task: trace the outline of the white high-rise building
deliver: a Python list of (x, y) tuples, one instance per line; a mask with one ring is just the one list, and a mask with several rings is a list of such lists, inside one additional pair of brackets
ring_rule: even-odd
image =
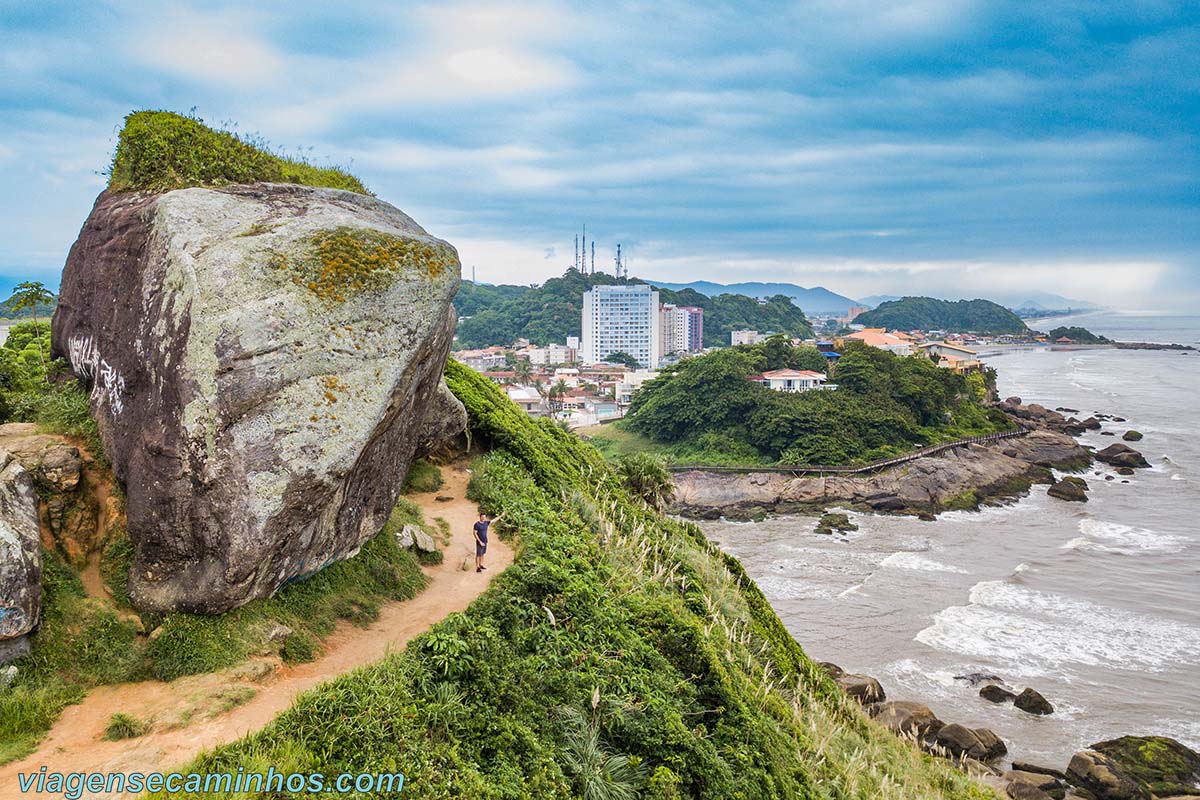
[(660, 321), (659, 293), (648, 284), (631, 285), (600, 285), (584, 293), (583, 300), (580, 360), (586, 364), (600, 363), (613, 353), (623, 352), (635, 358), (643, 368), (656, 368), (662, 356), (662, 327)]

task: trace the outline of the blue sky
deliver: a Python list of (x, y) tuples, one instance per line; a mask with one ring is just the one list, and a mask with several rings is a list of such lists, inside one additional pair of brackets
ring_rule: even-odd
[(146, 3), (0, 2), (0, 282), (29, 276), (55, 285), (65, 255), (99, 190), (123, 115), (137, 108), (192, 109), (209, 122), (229, 121), (291, 152), (350, 166), (374, 191), (459, 248), (465, 273), (492, 282), (531, 282), (559, 273), (572, 262), (573, 235), (584, 222), (597, 240), (597, 263), (611, 266), (611, 246), (622, 241), (635, 274), (666, 280), (775, 280), (825, 286), (851, 296), (915, 293), (974, 296), (1036, 288), (1131, 309), (1193, 305), (1200, 294), (1200, 3), (1124, 2), (921, 0), (705, 4), (685, 2), (384, 4), (373, 2)]

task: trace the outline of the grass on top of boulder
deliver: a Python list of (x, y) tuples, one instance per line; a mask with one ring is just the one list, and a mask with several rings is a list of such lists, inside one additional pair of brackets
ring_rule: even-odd
[(197, 117), (158, 110), (144, 110), (131, 113), (125, 119), (109, 174), (109, 189), (115, 191), (144, 191), (161, 192), (190, 187), (209, 187), (260, 182), (292, 183), (308, 186), (342, 189), (362, 194), (371, 194), (360, 180), (337, 167), (318, 167), (302, 159), (291, 158), (271, 152), (266, 143), (256, 138), (210, 127)]

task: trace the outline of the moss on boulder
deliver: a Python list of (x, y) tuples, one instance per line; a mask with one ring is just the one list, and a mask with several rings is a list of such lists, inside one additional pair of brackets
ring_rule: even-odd
[(1200, 754), (1172, 738), (1160, 736), (1126, 736), (1117, 739), (1104, 741), (1092, 745), (1092, 749), (1110, 758), (1120, 770), (1144, 786), (1152, 793), (1159, 796), (1198, 794), (1197, 785), (1200, 780)]

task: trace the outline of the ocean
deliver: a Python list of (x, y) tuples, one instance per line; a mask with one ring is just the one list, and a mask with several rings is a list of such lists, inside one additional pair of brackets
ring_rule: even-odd
[[(1039, 485), (1021, 501), (976, 512), (949, 512), (930, 523), (904, 517), (852, 514), (859, 531), (835, 537), (813, 534), (814, 517), (782, 516), (759, 523), (704, 522), (705, 532), (740, 559), (810, 656), (879, 678), (890, 698), (924, 701), (944, 720), (991, 728), (1008, 744), (1010, 756), (1064, 768), (1073, 753), (1096, 741), (1128, 734), (1165, 734), (1200, 750), (1200, 457), (1196, 396), (1200, 393), (1200, 352), (1037, 349), (983, 352), (984, 360), (998, 370), (1001, 396), (1019, 395), (1026, 402), (1080, 409), (1080, 418), (1102, 411), (1128, 420), (1104, 425), (1117, 438), (1090, 431), (1081, 441), (1101, 449), (1132, 428), (1145, 434), (1134, 444), (1153, 465), (1126, 479), (1100, 464), (1084, 475), (1091, 488), (1087, 504), (1055, 500)], [(1078, 324), (1117, 340), (1200, 343), (1200, 318), (1096, 312), (1030, 323), (1039, 329)], [(1041, 718), (979, 698), (978, 690), (955, 676), (981, 672), (998, 674), (1015, 691), (1034, 686), (1055, 706), (1055, 714)]]

